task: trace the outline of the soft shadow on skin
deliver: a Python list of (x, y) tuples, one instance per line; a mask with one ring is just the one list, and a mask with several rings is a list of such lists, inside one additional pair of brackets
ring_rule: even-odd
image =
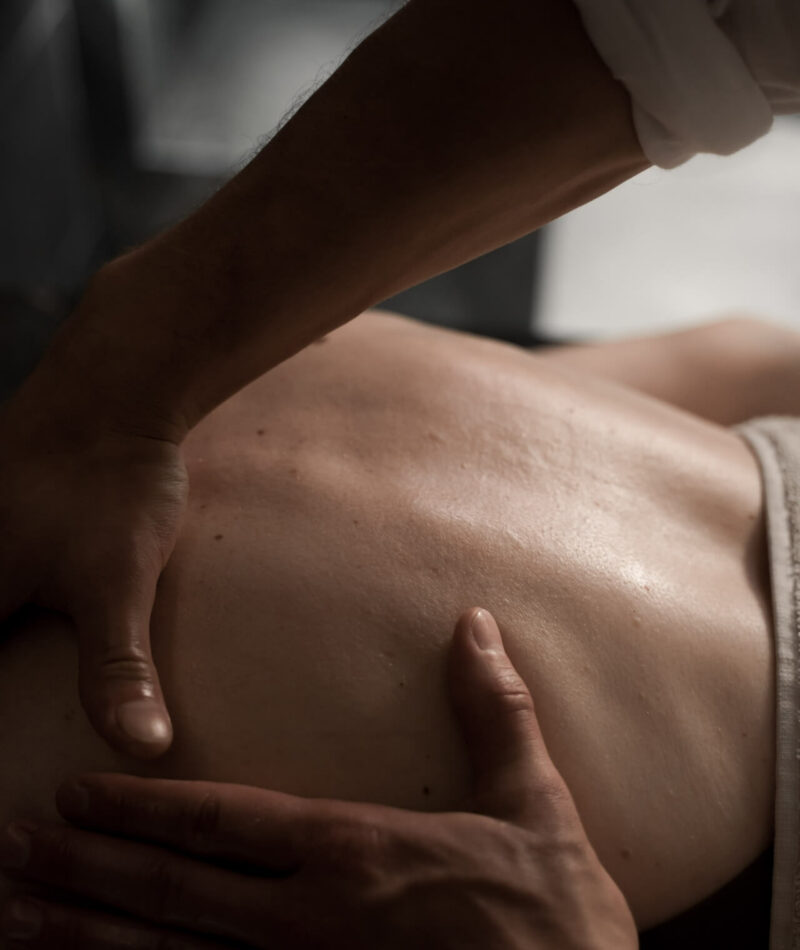
[[(769, 940), (771, 910), (773, 861), (774, 849), (770, 846), (734, 879), (708, 898), (669, 921), (640, 934), (640, 950), (707, 950), (712, 947), (725, 947), (729, 950), (764, 950)], [(765, 510), (763, 503), (759, 515), (754, 517), (754, 529), (745, 554), (745, 572), (749, 586), (762, 607), (767, 628), (773, 631), (772, 600), (763, 601), (760, 592), (771, 588)]]

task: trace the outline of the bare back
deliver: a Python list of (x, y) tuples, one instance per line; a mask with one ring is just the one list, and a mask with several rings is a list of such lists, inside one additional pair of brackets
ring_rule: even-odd
[(367, 313), (254, 382), (200, 424), (184, 446), (191, 477), (190, 508), (175, 553), (160, 583), (152, 625), (154, 653), (175, 725), (175, 747), (151, 766), (112, 753), (91, 731), (77, 702), (77, 660), (70, 627), (52, 614), (27, 619), (0, 647), (0, 761), (13, 764), (0, 779), (0, 821), (21, 813), (56, 818), (52, 793), (63, 774), (80, 769), (119, 769), (140, 774), (241, 782), (312, 796), (341, 797), (433, 810), (459, 807), (468, 788), (467, 758), (446, 697), (444, 657), (458, 612), (475, 603), (489, 608), (498, 620), (510, 654), (532, 691), (549, 750), (570, 787), (598, 855), (622, 888), (642, 929), (693, 905), (735, 876), (768, 845), (772, 832), (774, 687), (764, 528), (758, 465), (733, 432), (611, 383), (561, 370), (556, 364), (512, 347), (374, 312)]

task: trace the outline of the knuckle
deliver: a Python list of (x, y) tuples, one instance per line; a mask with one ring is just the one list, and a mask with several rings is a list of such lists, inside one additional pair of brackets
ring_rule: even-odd
[(142, 826), (147, 827), (154, 825), (158, 826), (162, 823), (164, 816), (164, 809), (159, 799), (142, 796), (137, 798), (136, 793), (112, 787), (105, 791), (104, 809), (108, 810), (112, 827), (121, 835), (135, 838), (140, 835)]
[(350, 820), (340, 820), (328, 828), (322, 840), (325, 863), (352, 874), (363, 876), (376, 869), (381, 853), (381, 835), (377, 827), (367, 822)]
[(96, 658), (96, 665), (102, 679), (107, 682), (112, 681), (149, 681), (151, 677), (151, 664), (143, 651), (132, 645), (108, 647)]
[(509, 667), (499, 672), (492, 681), (492, 691), (494, 699), (504, 712), (512, 714), (531, 715), (534, 711), (534, 705), (530, 692), (519, 674), (513, 668)]
[(192, 802), (190, 806), (182, 813), (182, 823), (181, 836), (189, 850), (204, 851), (209, 840), (218, 833), (220, 827), (221, 805), (219, 797), (213, 791), (207, 791), (198, 799)]
[(173, 858), (158, 855), (151, 858), (144, 866), (142, 878), (146, 883), (146, 889), (148, 893), (147, 907), (157, 921), (165, 923), (179, 923), (185, 916), (184, 912), (187, 892), (186, 880), (183, 872), (179, 870)]
[(47, 866), (49, 880), (56, 885), (65, 886), (74, 881), (78, 876), (78, 850), (73, 832), (54, 831), (47, 834), (42, 840), (43, 848), (43, 859)]

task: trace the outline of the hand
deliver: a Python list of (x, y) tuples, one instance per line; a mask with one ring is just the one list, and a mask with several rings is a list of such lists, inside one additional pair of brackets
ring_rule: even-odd
[[(504, 652), (498, 629), (488, 612), (470, 610), (459, 618), (450, 655), (449, 675), (453, 700), (467, 739), (474, 770), (474, 813), (420, 813), (381, 806), (299, 797), (238, 785), (137, 778), (118, 774), (88, 774), (79, 777), (88, 796), (82, 809), (71, 782), (60, 787), (56, 801), (62, 816), (90, 831), (53, 825), (32, 831), (28, 864), (16, 873), (125, 912), (141, 921), (43, 901), (44, 925), (29, 947), (79, 946), (84, 950), (167, 947), (178, 950), (247, 945), (254, 948), (351, 948), (468, 950), (630, 950), (639, 946), (635, 924), (621, 892), (601, 865), (586, 835), (569, 792), (546, 751), (530, 694)], [(476, 619), (485, 630), (482, 650), (472, 635)], [(131, 837), (138, 841), (114, 840), (109, 834)]]
[(116, 748), (147, 759), (165, 752), (172, 740), (172, 729), (151, 655), (149, 625), (157, 580), (173, 549), (188, 492), (188, 478), (178, 445), (166, 439), (124, 434), (107, 428), (90, 433), (62, 400), (35, 400), (25, 388), (0, 412), (0, 525), (5, 542), (0, 549), (0, 622), (26, 602), (69, 615), (77, 629), (80, 665), (79, 690), (81, 701), (94, 728)]

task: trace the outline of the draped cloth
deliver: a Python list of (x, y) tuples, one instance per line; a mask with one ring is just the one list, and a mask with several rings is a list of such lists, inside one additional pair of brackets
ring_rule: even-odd
[(574, 0), (593, 44), (615, 77), (624, 84), (632, 98), (635, 129), (646, 157), (654, 164), (668, 169), (681, 164), (699, 152), (729, 155), (754, 141), (770, 130), (774, 115), (800, 113), (800, 0)]
[(800, 950), (800, 418), (771, 416), (752, 420), (735, 427), (756, 455), (761, 469), (766, 510), (776, 661), (776, 782), (774, 852), (769, 950)]

